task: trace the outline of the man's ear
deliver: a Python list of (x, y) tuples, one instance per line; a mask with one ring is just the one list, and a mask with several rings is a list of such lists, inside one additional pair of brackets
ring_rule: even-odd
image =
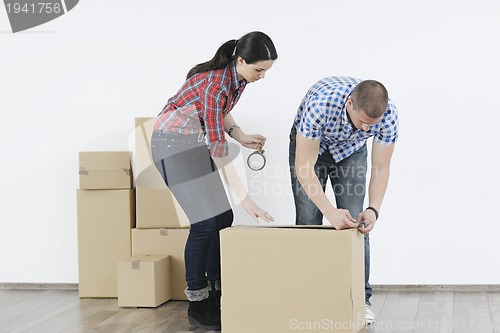
[(350, 109), (352, 110), (353, 109), (353, 105), (352, 98), (349, 96), (346, 103), (346, 107), (347, 105), (351, 105)]

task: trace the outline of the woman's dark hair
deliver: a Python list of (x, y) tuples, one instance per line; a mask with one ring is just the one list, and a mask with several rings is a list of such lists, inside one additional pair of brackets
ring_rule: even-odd
[(228, 64), (239, 56), (244, 59), (247, 64), (252, 64), (259, 61), (268, 60), (276, 60), (278, 56), (274, 45), (269, 36), (259, 31), (254, 31), (243, 36), (238, 40), (231, 40), (224, 43), (216, 52), (213, 58), (207, 62), (201, 63), (193, 67), (187, 74), (187, 79), (198, 73), (202, 73), (211, 70), (221, 69), (225, 68)]

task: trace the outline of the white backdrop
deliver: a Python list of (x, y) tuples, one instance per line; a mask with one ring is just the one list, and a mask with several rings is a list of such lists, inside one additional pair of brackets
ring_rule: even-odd
[[(135, 117), (156, 115), (170, 96), (180, 87), (188, 70), (195, 64), (209, 59), (220, 44), (254, 30), (265, 31), (274, 41), (280, 57), (265, 79), (249, 86), (232, 114), (246, 133), (258, 132), (266, 135), (268, 164), (264, 172), (247, 174), (250, 194), (276, 218), (276, 224), (291, 224), (294, 220), (294, 206), (289, 186), (288, 165), (288, 132), (298, 105), (308, 88), (318, 79), (331, 75), (345, 75), (378, 80), (385, 84), (400, 113), (401, 131), (393, 159), (392, 174), (380, 218), (372, 235), (372, 284), (500, 284), (496, 227), (500, 221), (497, 212), (500, 162), (496, 129), (500, 120), (497, 98), (500, 85), (500, 2), (493, 0), (464, 1), (320, 0), (283, 2), (258, 0), (244, 3), (233, 1), (178, 1), (84, 0), (65, 16), (22, 33), (11, 34), (6, 12), (0, 8), (0, 105), (2, 124), (0, 135), (2, 157), (0, 167), (2, 183), (0, 246), (0, 282), (36, 282), (73, 283), (78, 281), (76, 203), (79, 151), (126, 150)], [(245, 214), (237, 207), (235, 224), (252, 223)]]

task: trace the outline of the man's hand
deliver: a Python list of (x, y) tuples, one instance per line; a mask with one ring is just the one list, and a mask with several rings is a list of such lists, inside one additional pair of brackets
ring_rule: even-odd
[(357, 228), (358, 224), (354, 218), (350, 214), (348, 210), (344, 209), (339, 209), (333, 208), (325, 213), (324, 215), (333, 227), (338, 230), (352, 228)]
[[(359, 231), (363, 234), (368, 234), (374, 227), (376, 220), (376, 216), (374, 212), (370, 209), (367, 209), (358, 215), (358, 219), (356, 220), (360, 223), (359, 226)], [(364, 228), (362, 225), (364, 222)]]

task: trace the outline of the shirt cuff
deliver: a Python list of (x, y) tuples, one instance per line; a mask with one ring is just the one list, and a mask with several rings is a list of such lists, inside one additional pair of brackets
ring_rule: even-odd
[(210, 143), (209, 146), (210, 154), (212, 157), (219, 158), (225, 157), (227, 156), (229, 152), (229, 148), (227, 140), (222, 140), (224, 141), (215, 141)]

